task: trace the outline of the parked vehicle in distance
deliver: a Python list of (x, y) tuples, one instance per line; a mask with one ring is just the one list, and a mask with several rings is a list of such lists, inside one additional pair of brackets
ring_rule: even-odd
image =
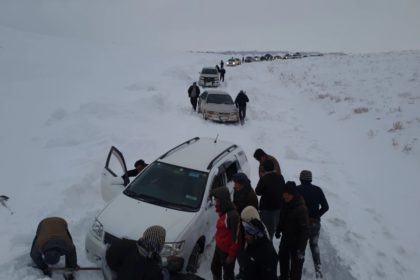
[(229, 59), (226, 63), (226, 66), (236, 66), (238, 65), (236, 60), (233, 58)]
[(281, 55), (276, 55), (272, 58), (275, 60), (279, 60), (283, 59)]
[(290, 59), (291, 55), (288, 53), (286, 53), (283, 57), (283, 59)]
[(235, 62), (236, 60), (236, 65), (241, 65), (242, 63), (240, 58), (234, 58)]
[(233, 185), (232, 176), (238, 172), (243, 172), (249, 176), (250, 168), (244, 151), (236, 144), (215, 139), (195, 137), (169, 150), (150, 164), (129, 184), (125, 186), (121, 174), (127, 174), (126, 164), (122, 153), (113, 146), (109, 152), (102, 175), (101, 188), (103, 197), (108, 203), (104, 208), (95, 218), (85, 240), (85, 248), (88, 259), (100, 266), (108, 246), (122, 238), (137, 240), (142, 232), (151, 225), (160, 225), (166, 229), (166, 242), (161, 254), (163, 258), (172, 255), (183, 257), (185, 261), (182, 271), (195, 273), (199, 266), (199, 259), (205, 248), (212, 242), (215, 232), (217, 217), (214, 203), (210, 195), (211, 188), (222, 186), (227, 186), (233, 194)]
[(220, 90), (213, 89), (215, 90), (208, 89), (202, 93), (199, 97), (198, 102), (198, 112), (202, 114), (204, 119), (219, 122), (239, 122), (239, 113), (238, 109), (235, 105), (231, 96), (227, 92)]
[(291, 57), (293, 59), (295, 59), (302, 58), (302, 54), (299, 52), (294, 53)]
[(218, 71), (215, 67), (204, 67), (200, 73), (199, 79), (198, 81), (198, 85), (204, 87), (218, 87), (220, 84), (220, 75)]
[(265, 54), (264, 56), (265, 60), (269, 61), (272, 60), (273, 60), (273, 56), (270, 54)]
[(253, 57), (254, 61), (260, 61), (260, 56), (255, 56)]
[(253, 57), (249, 56), (247, 56), (244, 61), (246, 63), (250, 63), (254, 61)]

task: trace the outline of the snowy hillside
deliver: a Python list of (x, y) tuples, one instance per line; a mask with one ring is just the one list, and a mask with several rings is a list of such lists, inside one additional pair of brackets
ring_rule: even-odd
[[(8, 208), (0, 207), (0, 252), (0, 280), (42, 279), (41, 273), (29, 267), (29, 252), (38, 222), (45, 217), (56, 215), (67, 219), (76, 245), (80, 265), (91, 265), (84, 255), (84, 238), (96, 214), (105, 205), (100, 196), (99, 176), (109, 149), (114, 144), (124, 153), (129, 167), (140, 157), (150, 162), (170, 148), (194, 136), (209, 136), (232, 141), (244, 147), (251, 165), (253, 187), (257, 182), (257, 162), (251, 157), (256, 148), (261, 148), (278, 158), (286, 180), (297, 180), (301, 169), (313, 170), (315, 184), (323, 187), (331, 208), (323, 217), (320, 247), (326, 279), (342, 280), (359, 279), (417, 279), (420, 274), (419, 262), (420, 232), (416, 217), (420, 210), (420, 172), (420, 51), (351, 55), (331, 55), (293, 60), (252, 63), (227, 69), (226, 80), (222, 87), (234, 96), (242, 89), (251, 97), (245, 126), (217, 124), (205, 121), (191, 109), (186, 90), (203, 66), (213, 66), (229, 57), (217, 54), (204, 54), (143, 49), (113, 44), (104, 44), (37, 34), (0, 26), (0, 169), (2, 181), (0, 195), (9, 195)], [(314, 279), (311, 257), (308, 250), (303, 279)], [(212, 251), (205, 252), (200, 275), (209, 277), (208, 267)], [(102, 279), (99, 272), (79, 272), (77, 279)]]

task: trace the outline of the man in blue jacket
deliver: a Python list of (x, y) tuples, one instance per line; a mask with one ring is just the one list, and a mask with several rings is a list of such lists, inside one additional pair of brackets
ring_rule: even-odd
[(310, 230), (309, 243), (315, 267), (316, 274), (316, 278), (322, 278), (320, 255), (319, 247), (318, 246), (318, 242), (320, 231), (320, 221), (323, 214), (329, 210), (329, 206), (324, 194), (321, 188), (317, 186), (311, 184), (312, 180), (312, 175), (311, 171), (307, 170), (303, 170), (300, 174), (301, 185), (299, 185), (297, 189), (300, 194), (304, 199), (308, 210), (310, 225)]

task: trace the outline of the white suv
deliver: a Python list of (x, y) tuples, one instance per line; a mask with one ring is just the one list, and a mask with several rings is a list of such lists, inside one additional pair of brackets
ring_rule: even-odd
[(200, 74), (199, 78), (198, 85), (204, 87), (218, 87), (220, 84), (220, 76), (218, 71), (217, 68), (213, 67), (206, 67), (202, 69), (202, 71), (198, 74)]
[(217, 216), (210, 192), (211, 188), (226, 185), (233, 194), (233, 185), (232, 176), (238, 172), (243, 172), (249, 176), (250, 169), (245, 153), (238, 145), (215, 139), (195, 137), (171, 149), (146, 167), (134, 180), (125, 187), (123, 178), (116, 174), (126, 174), (126, 167), (123, 156), (115, 147), (111, 148), (102, 176), (101, 186), (103, 198), (109, 202), (94, 220), (93, 224), (86, 237), (85, 247), (88, 258), (95, 263), (99, 264), (103, 258), (107, 245), (123, 237), (135, 240), (139, 238), (146, 228), (152, 225), (162, 225), (166, 230), (166, 242), (161, 256), (178, 255), (185, 259), (183, 271), (194, 272), (199, 268), (199, 257), (207, 245), (212, 241), (215, 231)]

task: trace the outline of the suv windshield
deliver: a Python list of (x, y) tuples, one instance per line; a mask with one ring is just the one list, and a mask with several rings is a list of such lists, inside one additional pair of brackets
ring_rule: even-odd
[(128, 196), (150, 203), (165, 207), (186, 211), (196, 211), (200, 208), (205, 189), (208, 174), (204, 172), (194, 170), (159, 162), (154, 162), (136, 178), (124, 192)]
[(211, 68), (203, 68), (202, 70), (202, 74), (211, 74), (216, 75), (218, 74), (217, 69), (213, 68), (215, 69)]
[(230, 95), (224, 94), (209, 94), (207, 99), (207, 103), (224, 104), (233, 104), (233, 101)]

